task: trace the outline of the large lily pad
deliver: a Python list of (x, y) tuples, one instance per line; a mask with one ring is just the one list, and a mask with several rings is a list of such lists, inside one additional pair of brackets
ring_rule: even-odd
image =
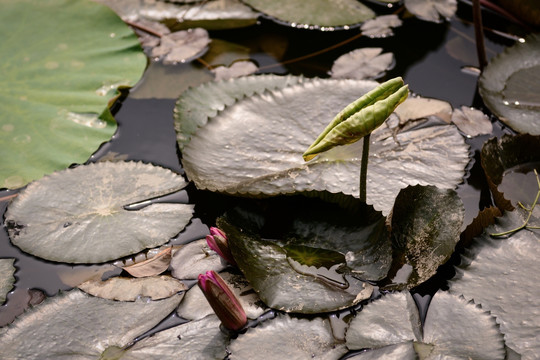
[(502, 121), (516, 131), (522, 133), (527, 133), (540, 136), (540, 36), (535, 33), (525, 38), (524, 43), (518, 42), (493, 58), (483, 71), (479, 81), (479, 91), (486, 105)]
[[(351, 349), (358, 349), (367, 348), (376, 349), (389, 347), (392, 353), (396, 345), (401, 344), (407, 348), (414, 341), (414, 352), (408, 351), (409, 357), (394, 357), (391, 359), (422, 359), (426, 360), (445, 359), (471, 359), (486, 360), (505, 359), (505, 353), (503, 337), (494, 319), (490, 314), (474, 304), (460, 297), (444, 292), (439, 292), (435, 294), (429, 306), (422, 332), (417, 308), (409, 292), (389, 294), (365, 307), (351, 322), (346, 337), (346, 344)], [(371, 355), (367, 352), (354, 359), (372, 359)]]
[(12, 288), (15, 281), (14, 275), (15, 271), (13, 264), (15, 260), (13, 259), (0, 259), (0, 306), (5, 302), (7, 294)]
[(139, 300), (134, 302), (121, 302), (92, 297), (78, 290), (74, 290), (51, 298), (31, 309), (15, 320), (16, 321), (0, 334), (0, 344), (3, 357), (7, 359), (57, 359), (61, 358), (96, 359), (101, 356), (129, 345), (136, 337), (151, 329), (165, 317), (174, 310), (181, 298), (177, 295), (164, 300), (154, 301)]
[[(372, 286), (355, 278), (349, 274), (340, 272), (340, 268), (344, 266), (344, 257), (335, 256), (328, 263), (318, 263), (308, 262), (304, 259), (320, 258), (320, 250), (300, 245), (302, 252), (297, 251), (292, 256), (290, 248), (280, 246), (276, 241), (261, 239), (258, 231), (249, 225), (249, 219), (236, 219), (241, 225), (233, 224), (235, 216), (230, 214), (226, 217), (218, 218), (218, 226), (227, 234), (230, 248), (233, 256), (239, 267), (264, 303), (273, 308), (289, 312), (308, 313), (317, 313), (331, 311), (351, 306), (370, 296), (373, 290)], [(328, 253), (340, 254), (327, 250), (322, 252), (324, 257), (328, 262)]]
[(326, 27), (345, 26), (358, 24), (375, 17), (374, 12), (369, 8), (355, 0), (312, 0), (308, 2), (301, 0), (275, 0), (270, 2), (262, 0), (241, 0), (256, 9), (279, 20), (289, 23), (294, 26), (307, 26)]
[(16, 188), (53, 171), (62, 169), (73, 163), (84, 163), (101, 143), (108, 140), (115, 130), (116, 124), (108, 108), (109, 101), (116, 96), (116, 89), (121, 86), (133, 86), (140, 77), (146, 65), (146, 59), (133, 32), (108, 7), (89, 1), (77, 1), (61, 0), (35, 2), (28, 0), (15, 1), (1, 0), (0, 33), (5, 34), (5, 38), (0, 44), (1, 59), (0, 92), (0, 146), (2, 150), (0, 165), (0, 187)]
[[(358, 196), (362, 141), (335, 148), (306, 163), (302, 160), (302, 154), (324, 129), (332, 117), (347, 105), (378, 85), (375, 81), (318, 79), (243, 99), (226, 108), (193, 134), (183, 150), (183, 163), (188, 177), (193, 180), (198, 188), (249, 196), (265, 196), (305, 191), (327, 191)], [(384, 213), (388, 214), (400, 189), (414, 184), (433, 185), (442, 188), (453, 188), (462, 181), (465, 167), (469, 160), (468, 147), (455, 126), (441, 122), (415, 127), (413, 121), (403, 123), (387, 122), (372, 133), (367, 182), (367, 202)], [(193, 102), (192, 107), (203, 105), (201, 110), (222, 92), (200, 96), (204, 101)], [(255, 77), (245, 77), (243, 82), (257, 81)], [(231, 80), (230, 86), (242, 85)], [(178, 113), (179, 118), (191, 116)]]
[(23, 250), (36, 256), (55, 261), (77, 263), (90, 263), (103, 262), (139, 252), (144, 249), (161, 245), (180, 232), (191, 219), (194, 206), (183, 204), (153, 203), (138, 210), (129, 210), (125, 207), (179, 190), (187, 184), (183, 177), (169, 170), (147, 164), (131, 162), (103, 162), (81, 166), (55, 173), (31, 184), (10, 204), (5, 216), (5, 220), (12, 242)]
[[(540, 235), (538, 230), (522, 230), (507, 238), (492, 238), (489, 234), (507, 231), (523, 224), (528, 213), (522, 209), (518, 209), (512, 212), (506, 212), (503, 217), (496, 219), (495, 224), (487, 228), (482, 236), (476, 238), (471, 249), (467, 251), (462, 259), (462, 265), (457, 270), (456, 278), (450, 282), (450, 291), (457, 294), (462, 294), (468, 299), (472, 299), (495, 316), (505, 337), (508, 346), (522, 355), (522, 359), (536, 359), (540, 351), (540, 342), (538, 338), (540, 331), (540, 290), (536, 276), (532, 275), (540, 273), (540, 264), (538, 260), (540, 255)], [(530, 220), (531, 225), (540, 225), (540, 210), (537, 206)]]
[(292, 360), (311, 359), (337, 359), (348, 351), (343, 344), (338, 344), (332, 335), (331, 328), (328, 321), (319, 317), (311, 320), (293, 318), (289, 316), (283, 315), (277, 317), (249, 330), (232, 342), (229, 348), (231, 360), (244, 360), (262, 358), (269, 360), (275, 360), (288, 359)]

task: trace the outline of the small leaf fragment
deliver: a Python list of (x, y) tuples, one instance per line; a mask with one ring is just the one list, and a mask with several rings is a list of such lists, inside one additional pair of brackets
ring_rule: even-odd
[(123, 267), (123, 270), (127, 271), (131, 275), (135, 277), (142, 277), (153, 276), (158, 275), (167, 270), (171, 261), (172, 255), (172, 247), (167, 247), (153, 257), (144, 261), (138, 263)]
[(491, 134), (493, 130), (492, 124), (487, 115), (478, 110), (468, 107), (462, 105), (461, 109), (455, 109), (452, 115), (452, 122), (463, 132), (469, 137), (472, 137), (484, 134)]
[(337, 59), (332, 66), (331, 73), (331, 78), (351, 78), (360, 80), (363, 79), (374, 79), (382, 76), (386, 70), (389, 70), (394, 61), (394, 57), (392, 53), (382, 53), (383, 49), (381, 48), (361, 48), (352, 51), (341, 56)]

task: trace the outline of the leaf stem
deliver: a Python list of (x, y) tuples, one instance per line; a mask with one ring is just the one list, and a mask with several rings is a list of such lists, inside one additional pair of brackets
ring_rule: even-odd
[(531, 207), (528, 208), (519, 203), (520, 206), (528, 212), (528, 216), (522, 225), (518, 227), (508, 231), (499, 233), (495, 233), (489, 234), (494, 237), (499, 237), (513, 234), (514, 233), (525, 228), (530, 229), (539, 229), (540, 226), (528, 226), (528, 223), (533, 213), (533, 211), (538, 202), (540, 198), (540, 179), (535, 168), (534, 173), (536, 177), (538, 189), (535, 199)]
[(484, 41), (484, 35), (483, 30), (481, 9), (480, 4), (480, 0), (473, 0), (472, 11), (473, 9), (473, 18), (475, 33), (477, 53), (479, 63), (479, 67), (482, 72), (487, 63)]
[(369, 151), (370, 141), (370, 133), (363, 137), (363, 146), (361, 163), (360, 176), (360, 185), (359, 196), (361, 201), (366, 202), (367, 194), (366, 183), (367, 185), (367, 171)]

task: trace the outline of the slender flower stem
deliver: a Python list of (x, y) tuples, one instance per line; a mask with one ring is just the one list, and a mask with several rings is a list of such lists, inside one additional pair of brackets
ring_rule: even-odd
[(366, 202), (367, 196), (367, 171), (369, 151), (370, 141), (370, 133), (363, 137), (363, 146), (361, 163), (360, 176), (360, 189), (359, 196), (361, 201)]
[(534, 201), (531, 207), (529, 209), (520, 203), (519, 204), (522, 208), (528, 212), (528, 216), (522, 225), (518, 227), (508, 231), (499, 233), (495, 233), (489, 234), (494, 237), (499, 237), (503, 236), (510, 235), (518, 231), (526, 228), (529, 229), (539, 229), (540, 226), (529, 226), (528, 223), (533, 213), (533, 211), (538, 202), (540, 198), (540, 179), (535, 168), (534, 172), (537, 180), (538, 190)]
[(479, 67), (482, 72), (487, 63), (484, 41), (484, 35), (483, 30), (481, 9), (480, 4), (480, 0), (473, 0), (473, 8), (472, 6), (473, 13), (473, 17), (475, 33), (477, 53), (479, 63)]

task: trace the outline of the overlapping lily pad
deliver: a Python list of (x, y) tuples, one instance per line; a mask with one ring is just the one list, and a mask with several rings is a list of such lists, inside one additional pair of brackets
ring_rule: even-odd
[[(179, 123), (187, 126), (187, 135), (179, 135), (180, 141), (190, 141), (183, 147), (183, 163), (188, 177), (193, 180), (198, 188), (249, 196), (265, 196), (306, 191), (326, 191), (359, 196), (359, 177), (362, 142), (337, 147), (306, 163), (302, 160), (302, 154), (335, 115), (348, 104), (378, 85), (372, 81), (317, 79), (263, 94), (248, 97), (226, 108), (208, 121), (206, 125), (197, 130), (192, 125), (203, 126), (208, 116), (202, 115), (202, 121), (182, 120), (190, 117), (192, 112), (187, 105), (177, 107)], [(432, 185), (442, 188), (453, 188), (462, 181), (465, 167), (469, 160), (468, 147), (455, 127), (441, 122), (415, 127), (416, 122), (411, 120), (403, 123), (388, 122), (373, 132), (367, 182), (367, 202), (384, 213), (388, 214), (400, 189), (413, 184)], [(212, 88), (210, 93), (201, 88), (198, 98), (203, 100), (180, 100), (192, 103), (191, 108), (203, 105), (199, 112), (210, 114), (216, 110), (205, 111), (205, 104), (224, 103), (218, 100), (221, 94), (231, 99), (223, 89), (229, 86), (241, 93), (242, 83), (231, 81)], [(257, 77), (244, 77), (243, 82), (258, 82)]]
[[(445, 292), (437, 292), (430, 303), (423, 328), (412, 296), (407, 292), (389, 294), (366, 306), (351, 322), (346, 335), (346, 344), (349, 349), (380, 349), (377, 355), (386, 355), (395, 352), (396, 346), (403, 347), (402, 351), (409, 356), (393, 357), (391, 359), (423, 359), (427, 360), (444, 359), (469, 359), (488, 360), (505, 359), (504, 341), (494, 317), (473, 303), (462, 298)], [(354, 357), (356, 359), (372, 359), (371, 350)], [(411, 351), (410, 345), (414, 345), (414, 351)], [(383, 348), (384, 352), (380, 353)]]
[(133, 32), (117, 15), (105, 6), (89, 1), (78, 1), (60, 0), (37, 2), (27, 0), (15, 1), (1, 1), (0, 32), (10, 36), (0, 43), (2, 74), (0, 78), (0, 146), (2, 150), (0, 165), (0, 188), (18, 188), (50, 172), (63, 169), (73, 163), (83, 163), (105, 141), (115, 132), (116, 124), (108, 108), (110, 100), (117, 96), (116, 89), (125, 86), (133, 86), (141, 76), (146, 66), (146, 59)]
[(15, 259), (0, 259), (0, 306), (5, 302), (7, 294), (12, 288), (15, 281), (14, 274), (16, 269), (13, 265)]
[(178, 279), (197, 279), (198, 275), (211, 270), (218, 272), (224, 269), (225, 265), (222, 261), (219, 255), (209, 248), (205, 239), (200, 239), (187, 244), (176, 251), (171, 261), (170, 266), (171, 272), (174, 277)]
[[(512, 212), (506, 212), (504, 216), (496, 220), (495, 224), (487, 228), (483, 234), (475, 240), (471, 249), (467, 251), (462, 259), (462, 265), (457, 270), (457, 275), (450, 283), (450, 291), (457, 294), (462, 294), (468, 299), (472, 299), (495, 316), (505, 337), (507, 345), (521, 355), (523, 360), (536, 359), (540, 351), (540, 344), (538, 337), (540, 326), (540, 290), (536, 275), (540, 270), (540, 264), (538, 260), (540, 255), (540, 230), (521, 230), (506, 238), (494, 238), (489, 234), (507, 231), (522, 225), (528, 214), (522, 209), (517, 209)], [(540, 209), (537, 205), (529, 223), (534, 226), (540, 226)]]
[(527, 133), (540, 136), (540, 36), (536, 34), (527, 36), (523, 43), (519, 42), (493, 58), (483, 71), (479, 81), (479, 91), (486, 105), (494, 113), (506, 124), (519, 133)]
[(74, 358), (85, 359), (109, 358), (105, 354), (117, 353), (116, 359), (122, 358), (123, 348), (130, 344), (136, 337), (151, 329), (173, 310), (181, 300), (179, 296), (157, 301), (140, 300), (133, 302), (121, 302), (92, 297), (78, 290), (74, 290), (53, 297), (26, 312), (0, 334), (0, 346), (3, 358), (10, 359)]
[(262, 358), (269, 360), (275, 360), (288, 359), (292, 360), (311, 359), (337, 359), (348, 351), (345, 346), (337, 343), (332, 334), (329, 322), (321, 317), (310, 320), (293, 318), (285, 315), (281, 315), (258, 326), (250, 329), (232, 342), (229, 348), (231, 360), (244, 360)]
[(103, 262), (139, 252), (144, 249), (161, 245), (180, 232), (191, 219), (194, 206), (185, 204), (155, 203), (138, 209), (127, 206), (135, 204), (182, 189), (186, 184), (183, 177), (169, 170), (147, 164), (131, 162), (119, 162), (113, 163), (103, 162), (80, 166), (55, 173), (31, 184), (10, 204), (5, 216), (5, 221), (12, 242), (24, 251), (49, 260), (76, 263), (92, 263)]

